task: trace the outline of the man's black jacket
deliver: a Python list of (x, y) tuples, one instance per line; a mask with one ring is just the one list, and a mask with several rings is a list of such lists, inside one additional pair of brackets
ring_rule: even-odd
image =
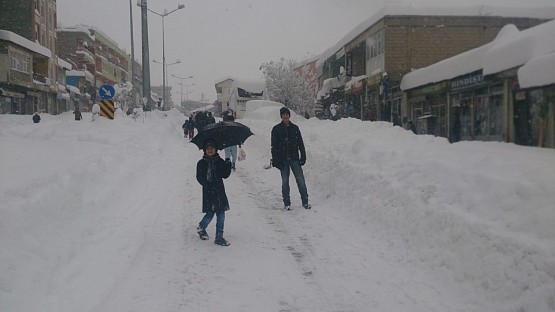
[(279, 164), (285, 160), (300, 160), (303, 164), (306, 160), (306, 155), (305, 148), (301, 133), (297, 125), (290, 122), (287, 125), (282, 122), (273, 127), (271, 134), (271, 142), (272, 162), (274, 166)]

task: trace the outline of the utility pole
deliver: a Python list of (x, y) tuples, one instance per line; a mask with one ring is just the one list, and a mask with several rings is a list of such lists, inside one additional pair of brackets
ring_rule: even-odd
[(143, 83), (143, 98), (146, 98), (146, 103), (145, 103), (147, 110), (151, 110), (153, 106), (152, 103), (151, 93), (150, 72), (149, 48), (148, 35), (148, 24), (147, 15), (148, 11), (147, 4), (147, 0), (139, 0), (140, 2), (139, 6), (141, 7), (142, 36), (142, 49)]
[(133, 21), (132, 0), (129, 0), (130, 12), (130, 28), (131, 50), (131, 79), (132, 89), (133, 103), (134, 109), (136, 106), (136, 98), (137, 100), (135, 85), (135, 74), (134, 63), (135, 59), (134, 48), (134, 32)]

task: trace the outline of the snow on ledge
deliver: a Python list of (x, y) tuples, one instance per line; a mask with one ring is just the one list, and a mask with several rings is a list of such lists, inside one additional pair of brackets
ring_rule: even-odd
[(10, 31), (4, 30), (0, 30), (0, 40), (10, 41), (11, 42), (27, 49), (34, 52), (42, 55), (49, 58), (52, 58), (52, 52), (47, 48), (37, 43), (31, 41), (21, 36)]

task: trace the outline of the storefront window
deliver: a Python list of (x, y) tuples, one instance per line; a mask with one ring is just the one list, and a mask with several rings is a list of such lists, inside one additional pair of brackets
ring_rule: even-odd
[(487, 135), (488, 107), (487, 98), (483, 97), (475, 97), (474, 100), (475, 115), (474, 122), (474, 136), (480, 136)]
[(473, 139), (472, 130), (472, 111), (471, 98), (467, 98), (465, 99), (461, 99), (460, 115), (461, 129), (461, 138), (469, 140), (468, 139)]
[(502, 107), (503, 95), (494, 95), (490, 97), (489, 116), (489, 135), (494, 136), (500, 136), (502, 132)]

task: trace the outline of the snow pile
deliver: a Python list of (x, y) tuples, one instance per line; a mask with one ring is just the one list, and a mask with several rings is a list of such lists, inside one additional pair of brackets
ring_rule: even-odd
[(0, 311), (190, 311), (202, 306), (205, 311), (341, 311), (534, 311), (555, 311), (555, 192), (555, 151), (493, 142), (460, 142), (452, 145), (442, 138), (418, 135), (384, 122), (365, 122), (354, 119), (331, 121), (297, 119), (307, 148), (307, 163), (304, 169), (313, 210), (299, 209), (300, 201), (292, 178), (291, 193), (294, 209), (290, 213), (271, 208), (280, 208), (280, 177), (276, 169), (262, 170), (270, 157), (270, 130), (279, 120), (279, 107), (262, 107), (257, 115), (269, 118), (240, 120), (256, 134), (246, 141), (247, 160), (237, 163), (238, 170), (225, 182), (232, 208), (226, 216), (226, 236), (233, 245), (223, 248), (197, 238), (195, 228), (200, 218), (201, 189), (194, 177), (199, 149), (184, 139), (181, 125), (186, 118), (177, 112), (147, 112), (144, 119), (117, 114), (115, 120), (100, 119), (90, 123), (91, 113), (84, 113), (83, 121), (74, 121), (71, 112), (56, 116), (43, 115), (40, 124), (33, 124), (30, 116), (0, 115), (0, 176), (0, 184)]

